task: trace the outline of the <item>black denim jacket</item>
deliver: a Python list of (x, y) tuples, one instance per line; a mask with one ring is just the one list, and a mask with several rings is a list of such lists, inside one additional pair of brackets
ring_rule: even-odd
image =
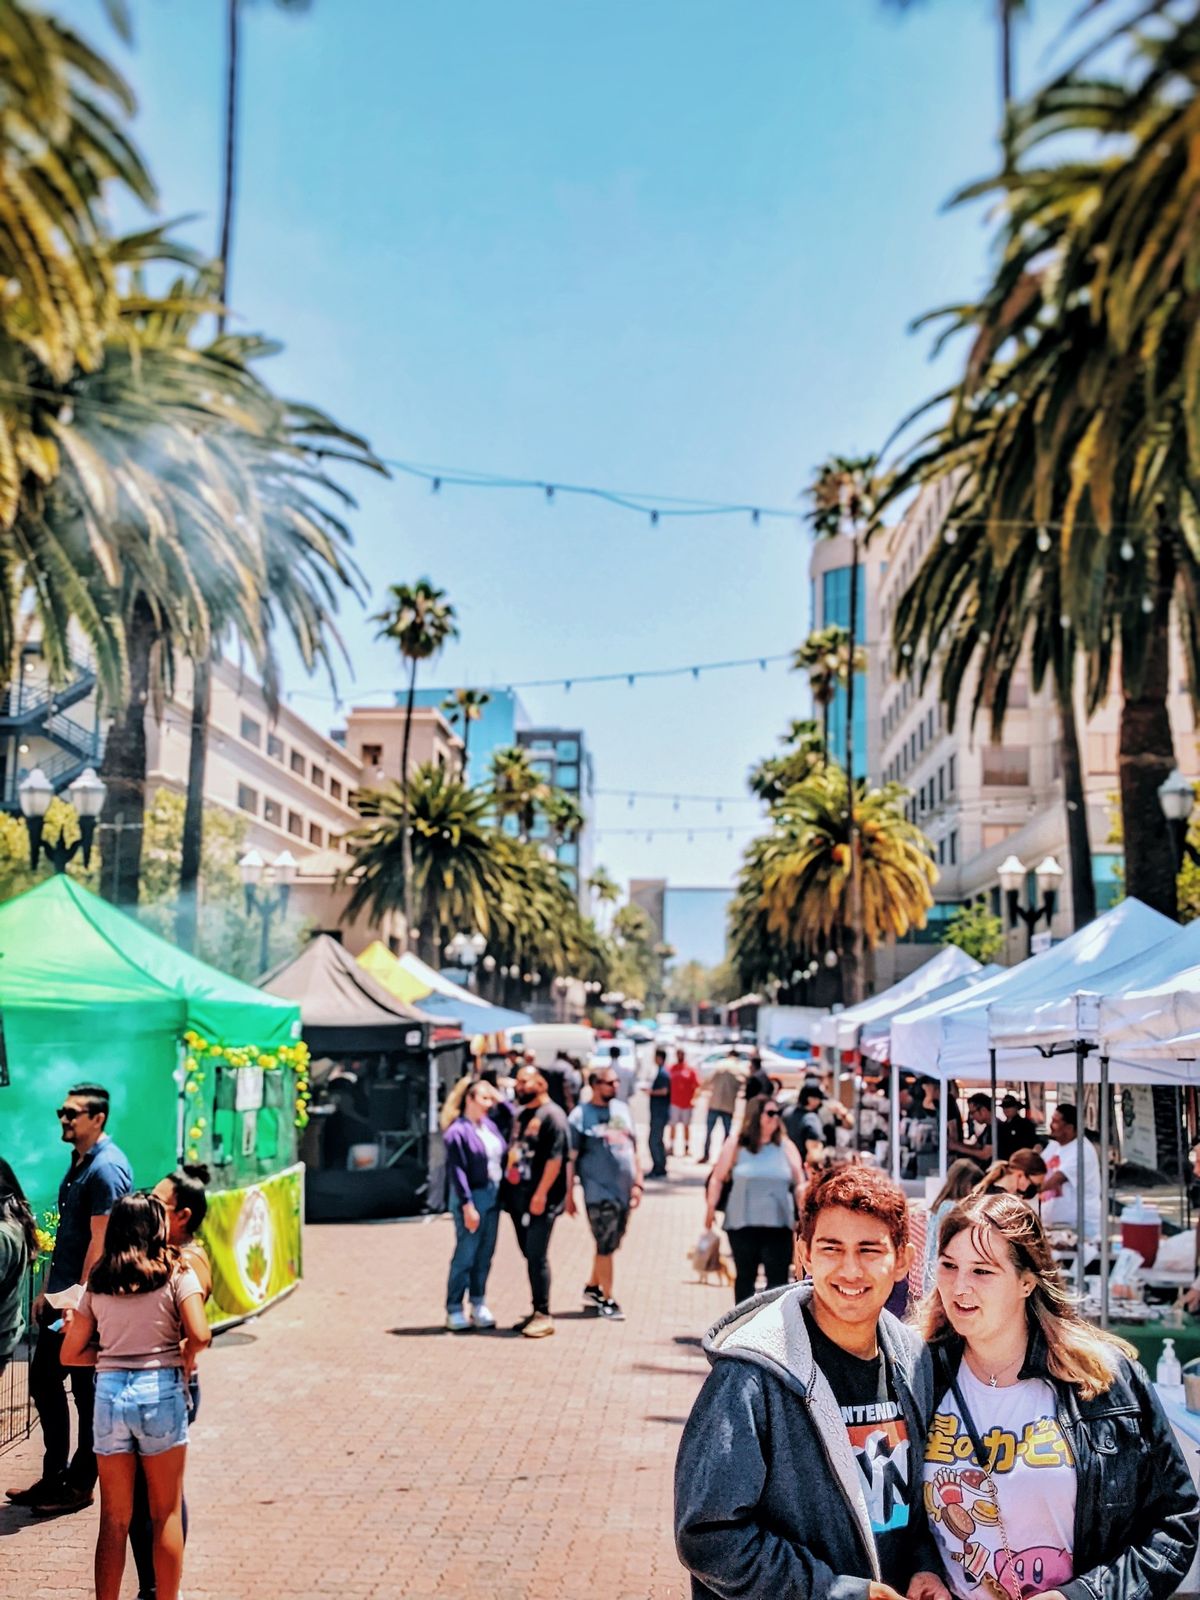
[[(1035, 1326), (1020, 1378), (1038, 1377), (1050, 1384), (1057, 1397), (1058, 1421), (1074, 1452), (1077, 1474), (1073, 1561), (1076, 1576), (1061, 1587), (1066, 1600), (1164, 1600), (1179, 1588), (1196, 1552), (1200, 1502), (1186, 1460), (1144, 1368), (1118, 1356), (1118, 1375), (1109, 1389), (1092, 1400), (1081, 1399), (1074, 1387), (1054, 1377), (1048, 1370), (1044, 1337)], [(934, 1362), (938, 1402), (949, 1388), (948, 1372), (956, 1371), (962, 1356), (963, 1342), (951, 1337), (940, 1349)]]

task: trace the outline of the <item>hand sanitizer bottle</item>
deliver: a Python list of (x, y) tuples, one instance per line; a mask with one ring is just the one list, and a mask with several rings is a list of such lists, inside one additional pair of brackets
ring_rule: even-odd
[(1164, 1393), (1164, 1398), (1175, 1399), (1182, 1399), (1183, 1395), (1182, 1367), (1175, 1353), (1174, 1340), (1167, 1337), (1157, 1365), (1156, 1374), (1156, 1384)]

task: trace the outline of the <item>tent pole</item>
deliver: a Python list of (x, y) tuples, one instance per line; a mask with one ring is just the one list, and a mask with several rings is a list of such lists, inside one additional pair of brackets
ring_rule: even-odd
[(994, 1046), (989, 1048), (990, 1068), (991, 1124), (991, 1134), (992, 1164), (998, 1160), (998, 1126), (999, 1116), (997, 1098), (997, 1067), (996, 1050)]
[(949, 1084), (947, 1080), (942, 1080), (939, 1089), (939, 1178), (943, 1184), (947, 1174), (948, 1109)]
[(894, 1059), (890, 1064), (889, 1126), (892, 1178), (896, 1183), (900, 1183), (901, 1171), (899, 1136), (900, 1123), (899, 1105), (900, 1068)]
[[(1076, 1190), (1077, 1254), (1077, 1293), (1082, 1301), (1085, 1285), (1086, 1246), (1085, 1235), (1085, 1207), (1086, 1169), (1081, 1146), (1077, 1156)], [(1083, 1106), (1084, 1092), (1084, 1064), (1086, 1047), (1082, 1039), (1075, 1042), (1076, 1072), (1076, 1105), (1077, 1123), (1076, 1138), (1081, 1141), (1086, 1137)]]
[(1106, 1329), (1109, 1324), (1109, 1260), (1108, 1237), (1109, 1230), (1110, 1146), (1109, 1066), (1108, 1056), (1100, 1056), (1100, 1183), (1101, 1205), (1100, 1276), (1100, 1326)]

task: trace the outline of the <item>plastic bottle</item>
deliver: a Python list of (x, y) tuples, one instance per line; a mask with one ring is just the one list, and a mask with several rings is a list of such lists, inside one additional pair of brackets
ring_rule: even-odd
[(1156, 1382), (1158, 1387), (1167, 1392), (1167, 1398), (1182, 1398), (1183, 1388), (1182, 1368), (1175, 1351), (1174, 1339), (1167, 1337), (1164, 1342), (1163, 1350), (1158, 1362), (1156, 1372)]

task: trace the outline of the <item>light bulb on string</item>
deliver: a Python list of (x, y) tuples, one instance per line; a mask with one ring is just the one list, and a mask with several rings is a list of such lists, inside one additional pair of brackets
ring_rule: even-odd
[(553, 502), (555, 497), (555, 489), (553, 484), (547, 484), (544, 491), (546, 500), (549, 502)]
[(1071, 618), (1067, 613), (1061, 613), (1059, 620), (1060, 626), (1063, 631), (1068, 631), (1071, 626)]
[(438, 494), (441, 488), (441, 478), (436, 476), (431, 479), (431, 493)]
[(759, 509), (755, 508), (751, 512), (751, 518), (752, 524), (756, 526), (759, 525), (761, 519)]
[(1141, 609), (1143, 613), (1148, 615), (1152, 613), (1154, 609), (1154, 602), (1150, 595), (1144, 595), (1141, 601)]
[(1127, 562), (1133, 559), (1135, 553), (1133, 543), (1126, 537), (1122, 542), (1119, 548), (1120, 559)]
[(695, 666), (691, 668), (692, 675), (694, 680), (699, 680), (700, 674), (700, 668)]
[(1040, 552), (1044, 554), (1049, 552), (1052, 545), (1052, 541), (1048, 530), (1043, 526), (1039, 526), (1036, 539), (1037, 547)]
[(952, 546), (957, 542), (958, 536), (958, 530), (956, 524), (950, 523), (945, 527), (943, 535), (944, 541), (947, 545)]
[(650, 511), (650, 522), (652, 527), (658, 525), (659, 519), (659, 512), (656, 508)]

